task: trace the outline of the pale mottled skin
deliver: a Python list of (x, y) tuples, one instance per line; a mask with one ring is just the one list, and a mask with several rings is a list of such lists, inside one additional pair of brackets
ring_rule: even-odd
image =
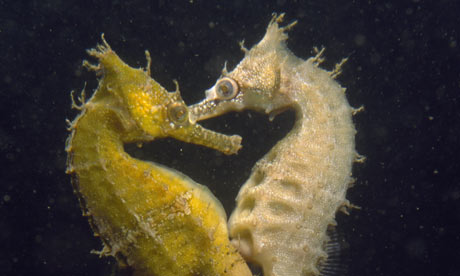
[(244, 59), (230, 73), (224, 69), (223, 75), (212, 88), (206, 91), (206, 100), (191, 107), (193, 120), (200, 120), (232, 111), (250, 109), (269, 114), (272, 117), (289, 108), (296, 111), (296, 123), (287, 136), (276, 144), (255, 166), (250, 177), (242, 187), (237, 197), (237, 206), (229, 220), (229, 228), (232, 241), (248, 261), (252, 261), (262, 266), (265, 276), (275, 275), (279, 276), (318, 275), (322, 264), (327, 257), (324, 244), (329, 240), (326, 233), (328, 227), (336, 225), (335, 214), (341, 207), (350, 206), (345, 197), (348, 188), (352, 182), (351, 172), (353, 163), (358, 157), (355, 148), (355, 130), (352, 120), (353, 109), (349, 105), (345, 95), (345, 90), (333, 79), (340, 72), (340, 65), (331, 73), (318, 67), (322, 60), (320, 54), (307, 60), (302, 60), (291, 53), (287, 48), (285, 42), (287, 35), (284, 31), (295, 24), (282, 28), (278, 26), (283, 16), (273, 18), (263, 39), (250, 50), (243, 48), (246, 53)]

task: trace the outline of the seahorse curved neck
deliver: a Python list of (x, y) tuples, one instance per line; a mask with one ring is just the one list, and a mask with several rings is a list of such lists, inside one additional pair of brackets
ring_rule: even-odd
[[(282, 77), (281, 88), (286, 90), (285, 94), (289, 97), (292, 102), (291, 107), (296, 111), (296, 120), (292, 131), (271, 150), (267, 157), (275, 153), (286, 161), (293, 160), (284, 164), (288, 167), (290, 162), (295, 162), (295, 156), (299, 156), (299, 162), (318, 158), (313, 162), (325, 168), (329, 165), (339, 171), (343, 170), (349, 172), (355, 157), (354, 137), (356, 132), (352, 120), (352, 110), (346, 98), (345, 91), (337, 82), (330, 77), (330, 73), (316, 66), (313, 57), (311, 59), (285, 69)], [(346, 186), (351, 179), (347, 173), (341, 180)], [(283, 85), (284, 80), (290, 85)], [(289, 78), (288, 82), (282, 78)], [(323, 183), (327, 187), (330, 183)]]
[[(85, 215), (90, 216), (90, 222), (96, 234), (104, 237), (111, 236), (115, 233), (123, 233), (123, 228), (134, 229), (136, 224), (135, 219), (131, 213), (135, 210), (129, 210), (130, 204), (125, 204), (129, 197), (126, 193), (132, 189), (141, 191), (144, 182), (137, 177), (135, 182), (118, 181), (119, 178), (131, 177), (141, 175), (139, 167), (132, 166), (137, 162), (124, 151), (121, 137), (124, 131), (121, 123), (118, 119), (117, 113), (112, 108), (97, 104), (88, 104), (84, 114), (78, 118), (73, 134), (69, 138), (67, 149), (69, 153), (69, 164), (68, 171), (74, 172), (73, 181), (75, 192), (79, 195)], [(110, 255), (112, 251), (116, 252), (119, 250), (106, 247), (103, 251)], [(124, 242), (117, 240), (112, 244), (119, 244), (122, 248)], [(123, 219), (114, 218), (114, 210), (117, 210), (117, 215)], [(132, 187), (125, 187), (131, 183)], [(123, 235), (115, 235), (121, 238)]]

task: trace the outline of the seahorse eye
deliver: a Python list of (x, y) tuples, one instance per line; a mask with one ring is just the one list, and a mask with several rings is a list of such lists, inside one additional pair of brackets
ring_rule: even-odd
[(218, 81), (217, 85), (216, 86), (216, 93), (219, 98), (222, 99), (226, 100), (235, 97), (238, 92), (239, 89), (237, 84), (233, 79), (226, 77)]
[(187, 109), (183, 104), (177, 103), (172, 103), (168, 108), (168, 115), (171, 121), (172, 121), (177, 124), (179, 124), (181, 125), (185, 123), (187, 119)]

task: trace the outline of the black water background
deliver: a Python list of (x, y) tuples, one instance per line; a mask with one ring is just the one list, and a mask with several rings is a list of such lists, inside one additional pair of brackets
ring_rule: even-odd
[[(85, 81), (91, 90), (96, 84), (95, 77), (81, 67), (81, 61), (87, 57), (84, 51), (98, 43), (102, 32), (119, 55), (132, 66), (145, 65), (144, 50), (149, 49), (153, 59), (152, 73), (154, 78), (170, 90), (174, 89), (172, 78), (179, 81), (184, 99), (190, 105), (203, 97), (203, 91), (214, 83), (227, 59), (230, 69), (243, 57), (237, 42), (244, 39), (249, 47), (262, 37), (272, 12), (287, 12), (287, 21), (296, 19), (300, 22), (290, 33), (289, 46), (296, 55), (306, 58), (311, 55), (313, 46), (326, 46), (326, 68), (330, 68), (343, 57), (350, 57), (339, 80), (347, 88), (349, 101), (355, 106), (365, 105), (365, 111), (355, 118), (358, 151), (368, 157), (366, 163), (355, 167), (356, 185), (349, 193), (349, 200), (363, 208), (347, 217), (339, 216), (339, 227), (349, 245), (349, 275), (460, 275), (460, 192), (459, 157), (460, 114), (458, 108), (460, 79), (459, 18), (460, 6), (457, 1), (395, 1), (286, 1), (59, 1), (0, 1), (0, 165), (0, 275), (109, 275), (113, 262), (88, 253), (92, 249), (100, 249), (100, 242), (94, 238), (80, 211), (65, 170), (64, 144), (67, 134), (64, 118), (72, 118), (77, 114), (70, 110), (69, 90), (82, 88)], [(211, 188), (223, 202), (228, 212), (233, 208), (233, 198), (248, 175), (253, 163), (290, 129), (293, 119), (292, 114), (284, 114), (270, 124), (265, 116), (253, 113), (228, 114), (203, 124), (209, 128), (228, 133), (238, 133), (244, 137), (244, 149), (239, 156), (226, 157), (209, 150), (168, 140), (148, 145), (143, 152), (128, 146), (133, 154), (174, 167)]]

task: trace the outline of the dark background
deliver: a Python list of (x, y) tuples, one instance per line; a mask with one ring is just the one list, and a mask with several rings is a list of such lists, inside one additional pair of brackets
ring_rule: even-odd
[[(289, 34), (288, 44), (295, 54), (304, 58), (311, 56), (313, 46), (325, 46), (327, 60), (324, 66), (329, 69), (343, 57), (350, 57), (339, 80), (347, 89), (348, 99), (353, 106), (365, 105), (365, 111), (355, 117), (357, 150), (368, 158), (364, 165), (355, 165), (356, 186), (347, 193), (352, 203), (363, 207), (349, 216), (339, 215), (339, 228), (348, 243), (349, 275), (460, 275), (460, 193), (459, 154), (460, 116), (459, 109), (460, 74), (459, 21), (460, 7), (459, 1), (389, 0), (242, 1), (201, 1), (197, 0), (157, 1), (106, 1), (37, 0), (33, 1), (0, 1), (0, 275), (110, 275), (114, 262), (89, 253), (91, 249), (101, 249), (100, 241), (94, 238), (73, 194), (69, 177), (65, 173), (64, 143), (67, 135), (65, 119), (77, 115), (70, 108), (70, 90), (81, 90), (86, 81), (90, 92), (96, 86), (96, 77), (81, 67), (82, 60), (87, 58), (85, 50), (98, 44), (102, 31), (113, 48), (129, 64), (136, 67), (145, 65), (144, 49), (148, 49), (153, 57), (152, 72), (154, 78), (171, 91), (175, 89), (172, 80), (178, 79), (186, 104), (196, 103), (218, 77), (225, 61), (233, 68), (243, 56), (237, 42), (245, 39), (248, 48), (262, 37), (273, 12), (286, 12), (286, 22), (298, 19), (298, 24)], [(287, 133), (293, 122), (293, 114), (288, 112), (270, 123), (264, 115), (246, 112), (238, 114), (229, 114), (203, 123), (206, 127), (226, 133), (236, 133), (245, 137), (240, 155), (228, 157), (200, 147), (171, 140), (156, 141), (140, 150), (129, 144), (126, 149), (136, 157), (156, 161), (184, 172), (200, 183), (208, 185), (229, 211), (233, 209), (234, 197), (256, 161)]]

